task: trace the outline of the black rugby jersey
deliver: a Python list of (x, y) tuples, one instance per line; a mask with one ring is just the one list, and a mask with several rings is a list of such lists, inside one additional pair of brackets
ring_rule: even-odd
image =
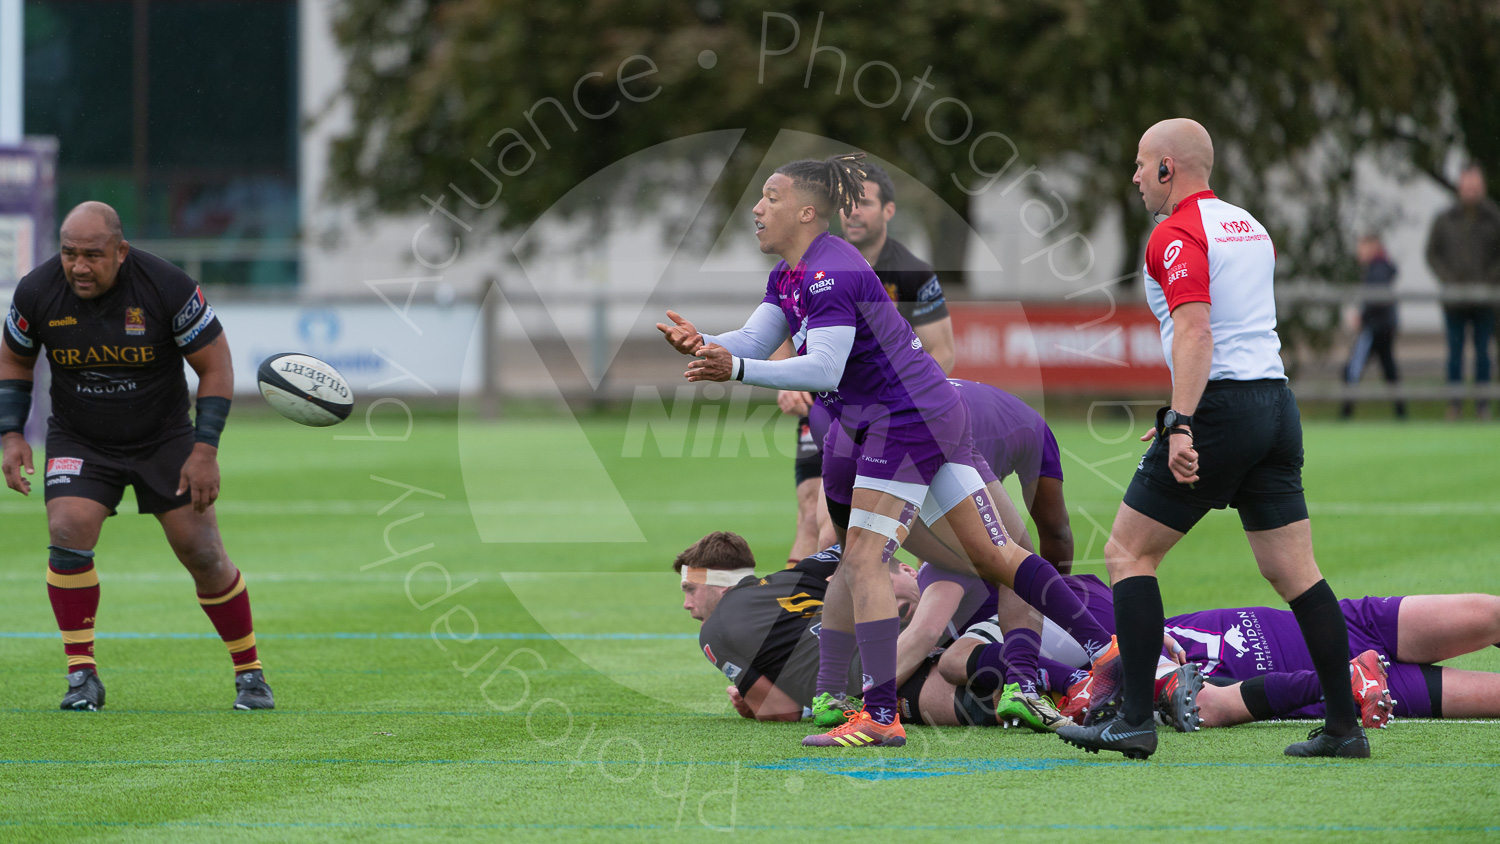
[(888, 236), (880, 254), (872, 267), (901, 314), (914, 327), (940, 320), (949, 315), (941, 285), (933, 268), (917, 257), (901, 243)]
[[(783, 692), (803, 706), (810, 706), (814, 695), (819, 661), (818, 636), (827, 581), (841, 560), (841, 549), (837, 546), (801, 560), (796, 566), (762, 577), (749, 576), (725, 592), (713, 614), (702, 625), (699, 642), (704, 655), (745, 695), (759, 677), (766, 676)], [(856, 656), (850, 675), (850, 694), (858, 694), (862, 684)]]
[(203, 348), (223, 333), (221, 326), (195, 281), (175, 265), (137, 249), (131, 249), (120, 267), (115, 285), (105, 294), (88, 300), (77, 297), (67, 283), (59, 256), (54, 256), (25, 276), (16, 289), (4, 332), (4, 342), (16, 353), (29, 358), (45, 352), (51, 369), (53, 414), (48, 424), (98, 447), (127, 447), (146, 444), (191, 430), (184, 356)]

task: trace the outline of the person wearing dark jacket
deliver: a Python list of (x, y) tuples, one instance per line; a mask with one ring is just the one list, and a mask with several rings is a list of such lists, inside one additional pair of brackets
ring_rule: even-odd
[[(1438, 216), (1433, 222), (1427, 248), (1427, 260), (1442, 285), (1500, 285), (1500, 207), (1486, 196), (1485, 178), (1478, 166), (1471, 166), (1461, 174), (1459, 184), (1459, 203)], [(1475, 380), (1478, 385), (1490, 382), (1490, 342), (1495, 320), (1495, 308), (1491, 302), (1445, 302), (1444, 308), (1448, 345), (1448, 381), (1455, 389), (1448, 416), (1457, 420), (1462, 408), (1462, 397), (1455, 391), (1462, 380), (1463, 351), (1466, 329), (1472, 330), (1475, 353)], [(1488, 400), (1481, 398), (1475, 404), (1480, 419), (1489, 419)]]
[[(1360, 328), (1345, 369), (1345, 383), (1351, 385), (1358, 383), (1371, 356), (1378, 358), (1385, 381), (1392, 386), (1400, 380), (1394, 354), (1394, 342), (1397, 325), (1397, 308), (1394, 302), (1366, 301), (1360, 313)], [(1387, 256), (1379, 236), (1367, 235), (1360, 238), (1357, 245), (1357, 259), (1362, 270), (1361, 277), (1363, 288), (1367, 293), (1382, 293), (1391, 291), (1398, 270)], [(1398, 397), (1394, 403), (1396, 418), (1406, 419), (1406, 403)], [(1341, 411), (1341, 418), (1351, 418), (1354, 408), (1353, 399), (1344, 401)]]

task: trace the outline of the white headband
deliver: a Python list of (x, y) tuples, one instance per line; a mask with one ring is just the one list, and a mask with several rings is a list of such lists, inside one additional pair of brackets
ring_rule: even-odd
[(755, 575), (753, 567), (748, 567), (726, 570), (687, 566), (683, 566), (681, 570), (682, 578), (681, 583), (696, 583), (716, 586), (733, 587), (746, 577)]

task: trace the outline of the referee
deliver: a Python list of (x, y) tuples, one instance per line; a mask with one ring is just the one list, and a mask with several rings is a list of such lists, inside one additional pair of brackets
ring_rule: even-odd
[(1326, 700), (1326, 724), (1286, 750), (1288, 756), (1369, 757), (1370, 750), (1349, 685), (1349, 635), (1340, 605), (1315, 563), (1301, 475), (1303, 447), (1299, 412), (1280, 360), (1273, 292), (1275, 250), (1265, 228), (1248, 212), (1216, 198), (1209, 188), (1214, 153), (1210, 136), (1201, 124), (1180, 117), (1153, 125), (1140, 139), (1134, 179), (1146, 206), (1161, 222), (1148, 241), (1145, 265), (1147, 300), (1160, 322), (1163, 347), (1173, 375), (1172, 401), (1143, 440), (1155, 439), (1142, 459), (1115, 519), (1105, 554), (1113, 589), (1123, 695), (1117, 718), (1093, 721), (1103, 701), (1092, 705), (1084, 726), (1065, 726), (1058, 731), (1063, 740), (1090, 751), (1115, 750), (1131, 758), (1148, 758), (1157, 748), (1153, 717), (1153, 674), (1161, 647), (1164, 613), (1155, 569), (1169, 550), (1211, 509), (1236, 507), (1260, 571), (1292, 609), (1310, 653)]

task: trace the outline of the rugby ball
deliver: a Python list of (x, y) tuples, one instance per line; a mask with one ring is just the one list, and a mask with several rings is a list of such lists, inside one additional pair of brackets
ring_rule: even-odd
[(258, 366), (257, 379), (260, 392), (269, 405), (284, 417), (303, 425), (315, 427), (331, 426), (348, 418), (353, 406), (353, 394), (343, 376), (331, 365), (315, 357), (298, 353), (280, 353), (267, 358)]

